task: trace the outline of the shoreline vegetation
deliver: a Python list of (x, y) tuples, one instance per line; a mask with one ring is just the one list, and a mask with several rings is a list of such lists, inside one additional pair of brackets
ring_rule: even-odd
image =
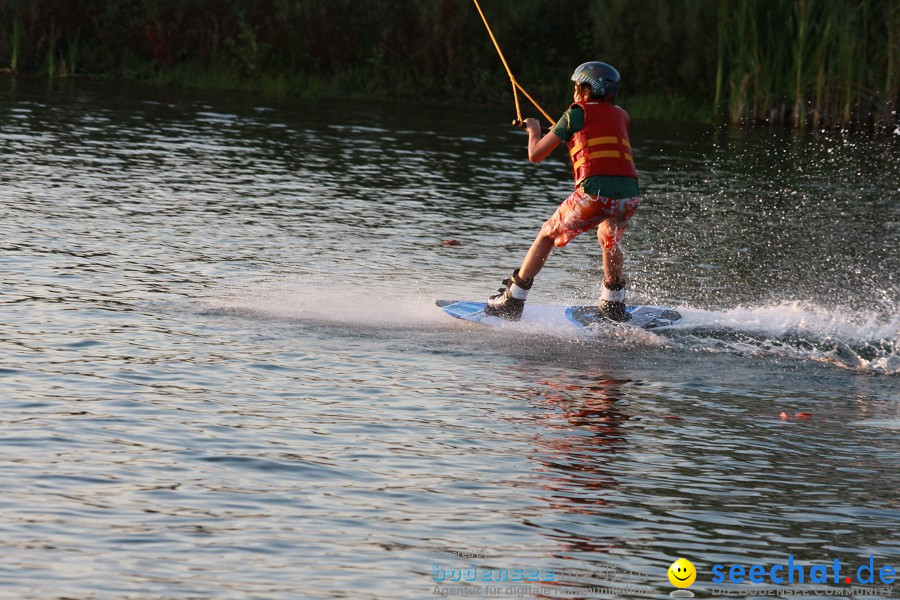
[[(214, 90), (242, 90), (287, 97), (427, 100), (513, 107), (509, 80), (473, 4), (464, 0), (151, 0), (0, 0), (0, 71), (10, 76), (85, 77), (132, 80), (158, 85)], [(623, 73), (622, 104), (637, 118), (757, 125), (781, 125), (799, 129), (850, 128), (876, 131), (897, 128), (900, 87), (900, 0), (608, 0), (602, 3), (567, 0), (482, 0), (482, 8), (518, 81), (544, 106), (567, 106), (572, 97), (568, 80), (575, 66), (586, 60), (605, 60)], [(523, 113), (537, 113), (521, 98)]]

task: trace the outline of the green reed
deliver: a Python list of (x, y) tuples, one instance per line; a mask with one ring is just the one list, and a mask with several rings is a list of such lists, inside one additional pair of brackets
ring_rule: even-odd
[[(428, 99), (512, 107), (508, 78), (469, 0), (228, 0), (57, 0), (0, 0), (0, 70), (62, 78), (73, 74), (134, 79), (160, 85), (256, 91), (287, 96)], [(587, 60), (603, 60), (617, 66), (623, 75), (623, 104), (637, 117), (711, 121), (721, 119), (738, 124), (779, 124), (798, 128), (847, 127), (892, 127), (898, 124), (898, 56), (900, 41), (900, 0), (611, 0), (586, 4), (580, 0), (482, 0), (482, 6), (519, 82), (550, 111), (559, 114), (572, 99), (568, 79), (574, 67)]]
[[(761, 2), (742, 0), (726, 3), (734, 9), (731, 16), (720, 22), (718, 32), (718, 61), (730, 84), (726, 114), (732, 123), (754, 123), (789, 124), (797, 128), (870, 124), (885, 127), (897, 121), (892, 113), (898, 94), (896, 60), (900, 14), (896, 0), (790, 0)], [(717, 93), (717, 107), (724, 102)]]
[(11, 13), (5, 23), (0, 20), (0, 39), (5, 38), (5, 44), (0, 45), (8, 54), (9, 58), (7, 70), (12, 73), (17, 73), (20, 62), (20, 55), (22, 43), (22, 19), (20, 13)]

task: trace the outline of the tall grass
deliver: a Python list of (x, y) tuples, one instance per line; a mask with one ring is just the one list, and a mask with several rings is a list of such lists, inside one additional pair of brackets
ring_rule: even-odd
[[(781, 124), (798, 128), (891, 126), (897, 123), (900, 0), (608, 0), (586, 3), (581, 0), (481, 0), (482, 7), (519, 82), (549, 110), (560, 111), (572, 100), (568, 81), (574, 67), (587, 60), (603, 60), (616, 66), (623, 75), (623, 103), (637, 117), (724, 120), (739, 124)], [(137, 79), (163, 85), (255, 90), (284, 95), (425, 98), (511, 106), (508, 78), (470, 0), (173, 0), (0, 0), (0, 70), (57, 77), (76, 74)]]
[(889, 124), (892, 118), (896, 121), (898, 105), (898, 97), (900, 97), (900, 77), (898, 77), (898, 67), (897, 62), (900, 51), (900, 2), (889, 2), (885, 10), (886, 35), (887, 53), (884, 76), (882, 110), (880, 121)]
[(8, 56), (8, 65), (5, 70), (14, 74), (18, 72), (20, 57), (20, 50), (22, 43), (22, 21), (21, 14), (16, 12), (11, 12), (7, 18), (0, 20), (0, 54), (5, 51)]
[(733, 17), (720, 22), (718, 33), (718, 59), (730, 83), (728, 106), (722, 107), (722, 101), (717, 95), (717, 104), (733, 123), (787, 123), (797, 128), (864, 125), (888, 127), (897, 122), (895, 111), (898, 94), (896, 63), (900, 11), (896, 0), (803, 0), (758, 2), (750, 0), (728, 3), (735, 8)]

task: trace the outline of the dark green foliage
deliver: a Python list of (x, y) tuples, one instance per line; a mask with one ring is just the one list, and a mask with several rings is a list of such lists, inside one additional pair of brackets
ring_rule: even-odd
[[(798, 127), (857, 124), (894, 125), (898, 93), (898, 46), (900, 42), (900, 0), (604, 0), (482, 0), (482, 7), (517, 78), (552, 114), (572, 100), (568, 79), (574, 67), (587, 60), (603, 60), (616, 66), (623, 76), (622, 104), (632, 104), (635, 115), (709, 120), (721, 117), (736, 123), (787, 123)], [(251, 89), (283, 94), (421, 98), (510, 105), (509, 80), (470, 0), (0, 0), (0, 67), (10, 72), (59, 76), (86, 75), (131, 78), (178, 85)]]
[(721, 92), (728, 103), (727, 114), (732, 123), (789, 123), (796, 127), (872, 123), (887, 126), (897, 122), (896, 110), (898, 94), (897, 52), (900, 47), (900, 4), (895, 0), (802, 0), (784, 1), (732, 0), (721, 5), (718, 32), (718, 53), (723, 66)]

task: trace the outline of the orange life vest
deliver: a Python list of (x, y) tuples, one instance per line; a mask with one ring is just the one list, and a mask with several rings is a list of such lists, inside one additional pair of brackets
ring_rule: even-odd
[(580, 107), (584, 110), (584, 127), (567, 141), (576, 187), (588, 177), (597, 175), (637, 177), (628, 132), (630, 128), (630, 118), (625, 110), (608, 102), (599, 101), (576, 102), (569, 108)]

